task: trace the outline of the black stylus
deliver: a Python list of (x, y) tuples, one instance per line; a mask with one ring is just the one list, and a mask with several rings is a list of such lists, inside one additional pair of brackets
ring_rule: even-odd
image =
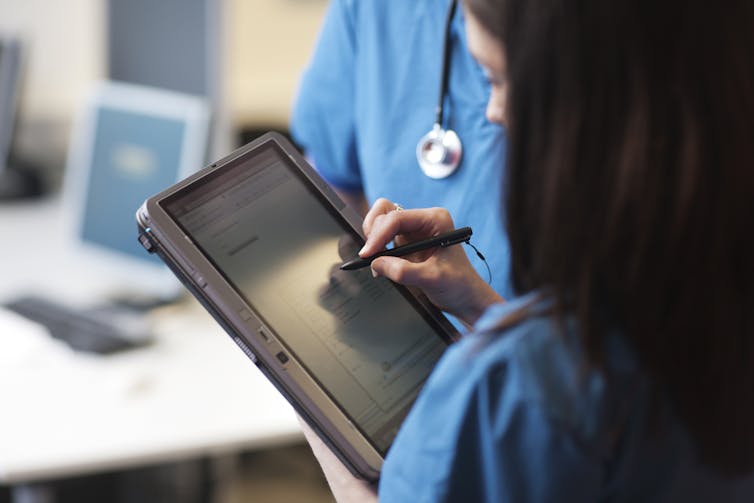
[(463, 227), (428, 239), (382, 251), (365, 258), (357, 258), (343, 263), (340, 267), (341, 270), (355, 270), (368, 267), (372, 261), (379, 257), (388, 256), (400, 257), (424, 250), (436, 247), (445, 247), (462, 243), (468, 241), (472, 233), (471, 227)]

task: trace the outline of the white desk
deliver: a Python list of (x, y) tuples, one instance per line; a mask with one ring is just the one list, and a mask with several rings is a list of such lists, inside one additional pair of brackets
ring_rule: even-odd
[[(152, 313), (158, 341), (149, 347), (108, 356), (94, 356), (74, 352), (13, 315), (0, 311), (0, 484), (18, 484), (209, 455), (296, 441), (301, 438), (298, 423), (292, 408), (194, 300)], [(82, 299), (93, 298), (107, 288), (62, 244), (65, 230), (57, 200), (0, 206), (0, 301), (26, 292)]]

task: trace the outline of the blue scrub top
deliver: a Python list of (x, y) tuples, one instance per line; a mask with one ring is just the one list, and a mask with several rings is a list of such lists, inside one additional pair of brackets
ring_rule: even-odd
[[(463, 143), (463, 158), (456, 173), (443, 180), (429, 179), (419, 168), (415, 153), (417, 143), (433, 126), (440, 85), (445, 22), (449, 0), (334, 0), (329, 7), (313, 58), (303, 76), (292, 116), (291, 129), (294, 138), (306, 151), (324, 178), (337, 188), (363, 191), (370, 203), (382, 196), (408, 207), (444, 207), (449, 209), (457, 227), (472, 226), (472, 241), (486, 257), (492, 271), (492, 286), (507, 299), (513, 294), (509, 279), (509, 247), (505, 236), (502, 201), (505, 146), (502, 128), (486, 121), (485, 114), (490, 88), (481, 68), (467, 52), (462, 8), (457, 9), (450, 32), (452, 53), (448, 96), (445, 101), (445, 127), (455, 129)], [(487, 270), (475, 253), (466, 246), (468, 255), (482, 277), (487, 279)]]
[[(615, 334), (606, 339), (605, 371), (586, 370), (586, 357), (578, 340), (575, 323), (567, 323), (565, 333), (558, 332), (553, 319), (543, 314), (545, 306), (532, 295), (490, 308), (477, 325), (477, 331), (488, 331), (487, 335), (469, 335), (448, 350), (428, 380), (386, 457), (379, 486), (380, 502), (406, 502), (470, 501), (479, 502), (684, 502), (754, 502), (754, 476), (737, 480), (722, 479), (700, 463), (692, 441), (667, 406), (656, 417), (649, 414), (649, 381), (623, 340)], [(530, 316), (522, 322), (505, 330), (493, 329), (500, 320), (527, 306)]]

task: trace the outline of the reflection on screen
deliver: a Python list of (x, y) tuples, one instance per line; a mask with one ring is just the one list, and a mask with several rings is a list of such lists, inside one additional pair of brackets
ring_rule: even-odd
[(273, 149), (268, 149), (247, 163), (244, 180), (228, 183), (219, 178), (195, 193), (170, 203), (168, 209), (269, 325), (361, 430), (383, 454), (392, 441), (404, 416), (446, 345), (393, 284), (383, 278), (373, 279), (368, 268), (358, 271), (340, 271), (338, 265), (358, 252), (351, 236), (323, 206)]

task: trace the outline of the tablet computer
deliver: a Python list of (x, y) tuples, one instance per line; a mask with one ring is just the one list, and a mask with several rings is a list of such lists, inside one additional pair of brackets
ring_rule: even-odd
[(399, 427), (438, 359), (458, 334), (451, 324), (421, 293), (371, 275), (370, 270), (340, 271), (339, 264), (355, 256), (364, 242), (360, 217), (345, 204), (281, 135), (271, 132), (146, 201), (137, 212), (140, 242), (149, 251), (157, 254), (222, 326), (239, 347), (255, 363), (356, 476), (377, 480), (382, 463)]

